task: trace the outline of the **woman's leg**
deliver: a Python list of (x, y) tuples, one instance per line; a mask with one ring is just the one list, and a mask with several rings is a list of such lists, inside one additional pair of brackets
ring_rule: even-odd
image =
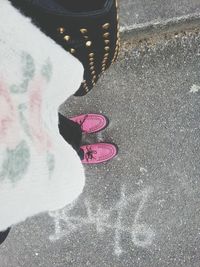
[(6, 231), (0, 232), (0, 244), (2, 244), (5, 240), (7, 237), (9, 233), (11, 228), (8, 228)]
[(66, 142), (68, 142), (76, 151), (81, 159), (84, 157), (83, 152), (80, 148), (82, 136), (82, 132), (81, 127), (80, 125), (68, 119), (64, 116), (59, 113), (59, 130), (61, 135), (62, 135)]

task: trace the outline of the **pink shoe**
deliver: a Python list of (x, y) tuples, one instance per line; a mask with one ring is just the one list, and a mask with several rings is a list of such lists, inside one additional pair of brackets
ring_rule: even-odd
[(100, 131), (104, 129), (108, 126), (109, 121), (107, 117), (103, 115), (99, 114), (95, 114), (91, 113), (89, 114), (83, 114), (69, 118), (71, 120), (77, 123), (81, 126), (82, 131), (86, 133), (95, 133)]
[(97, 144), (85, 145), (80, 147), (84, 152), (84, 158), (82, 161), (82, 163), (89, 164), (96, 164), (104, 162), (109, 160), (116, 156), (118, 152), (117, 146), (113, 144), (107, 143), (95, 143)]

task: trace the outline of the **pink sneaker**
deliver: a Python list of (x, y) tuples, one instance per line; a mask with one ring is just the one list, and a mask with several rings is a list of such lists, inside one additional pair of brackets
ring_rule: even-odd
[(82, 163), (89, 164), (96, 164), (104, 162), (109, 160), (116, 156), (118, 152), (117, 146), (113, 144), (107, 143), (98, 143), (94, 144), (81, 146), (81, 148), (84, 152), (84, 158), (82, 161)]
[(108, 126), (109, 121), (107, 117), (103, 115), (100, 114), (96, 114), (90, 113), (88, 114), (83, 114), (69, 118), (71, 120), (77, 123), (81, 126), (82, 131), (86, 133), (95, 133), (100, 131), (104, 129)]

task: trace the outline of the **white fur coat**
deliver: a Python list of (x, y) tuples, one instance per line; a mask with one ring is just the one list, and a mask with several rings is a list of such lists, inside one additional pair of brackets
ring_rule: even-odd
[(57, 113), (59, 105), (77, 90), (81, 82), (83, 74), (83, 69), (81, 64), (33, 25), (30, 20), (22, 15), (6, 0), (0, 0), (0, 231), (29, 217), (44, 211), (59, 209), (76, 199), (83, 190), (85, 179), (82, 165), (76, 153), (64, 140), (59, 134)]

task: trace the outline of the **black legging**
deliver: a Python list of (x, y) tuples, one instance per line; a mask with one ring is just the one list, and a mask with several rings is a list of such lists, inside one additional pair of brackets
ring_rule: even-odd
[(81, 127), (80, 125), (68, 119), (59, 113), (59, 130), (61, 135), (62, 135), (66, 142), (68, 142), (76, 151), (81, 159), (83, 159), (83, 152), (80, 148), (82, 136), (82, 132)]
[(0, 244), (2, 244), (8, 235), (10, 231), (11, 228), (8, 228), (8, 229), (2, 232), (0, 232)]

